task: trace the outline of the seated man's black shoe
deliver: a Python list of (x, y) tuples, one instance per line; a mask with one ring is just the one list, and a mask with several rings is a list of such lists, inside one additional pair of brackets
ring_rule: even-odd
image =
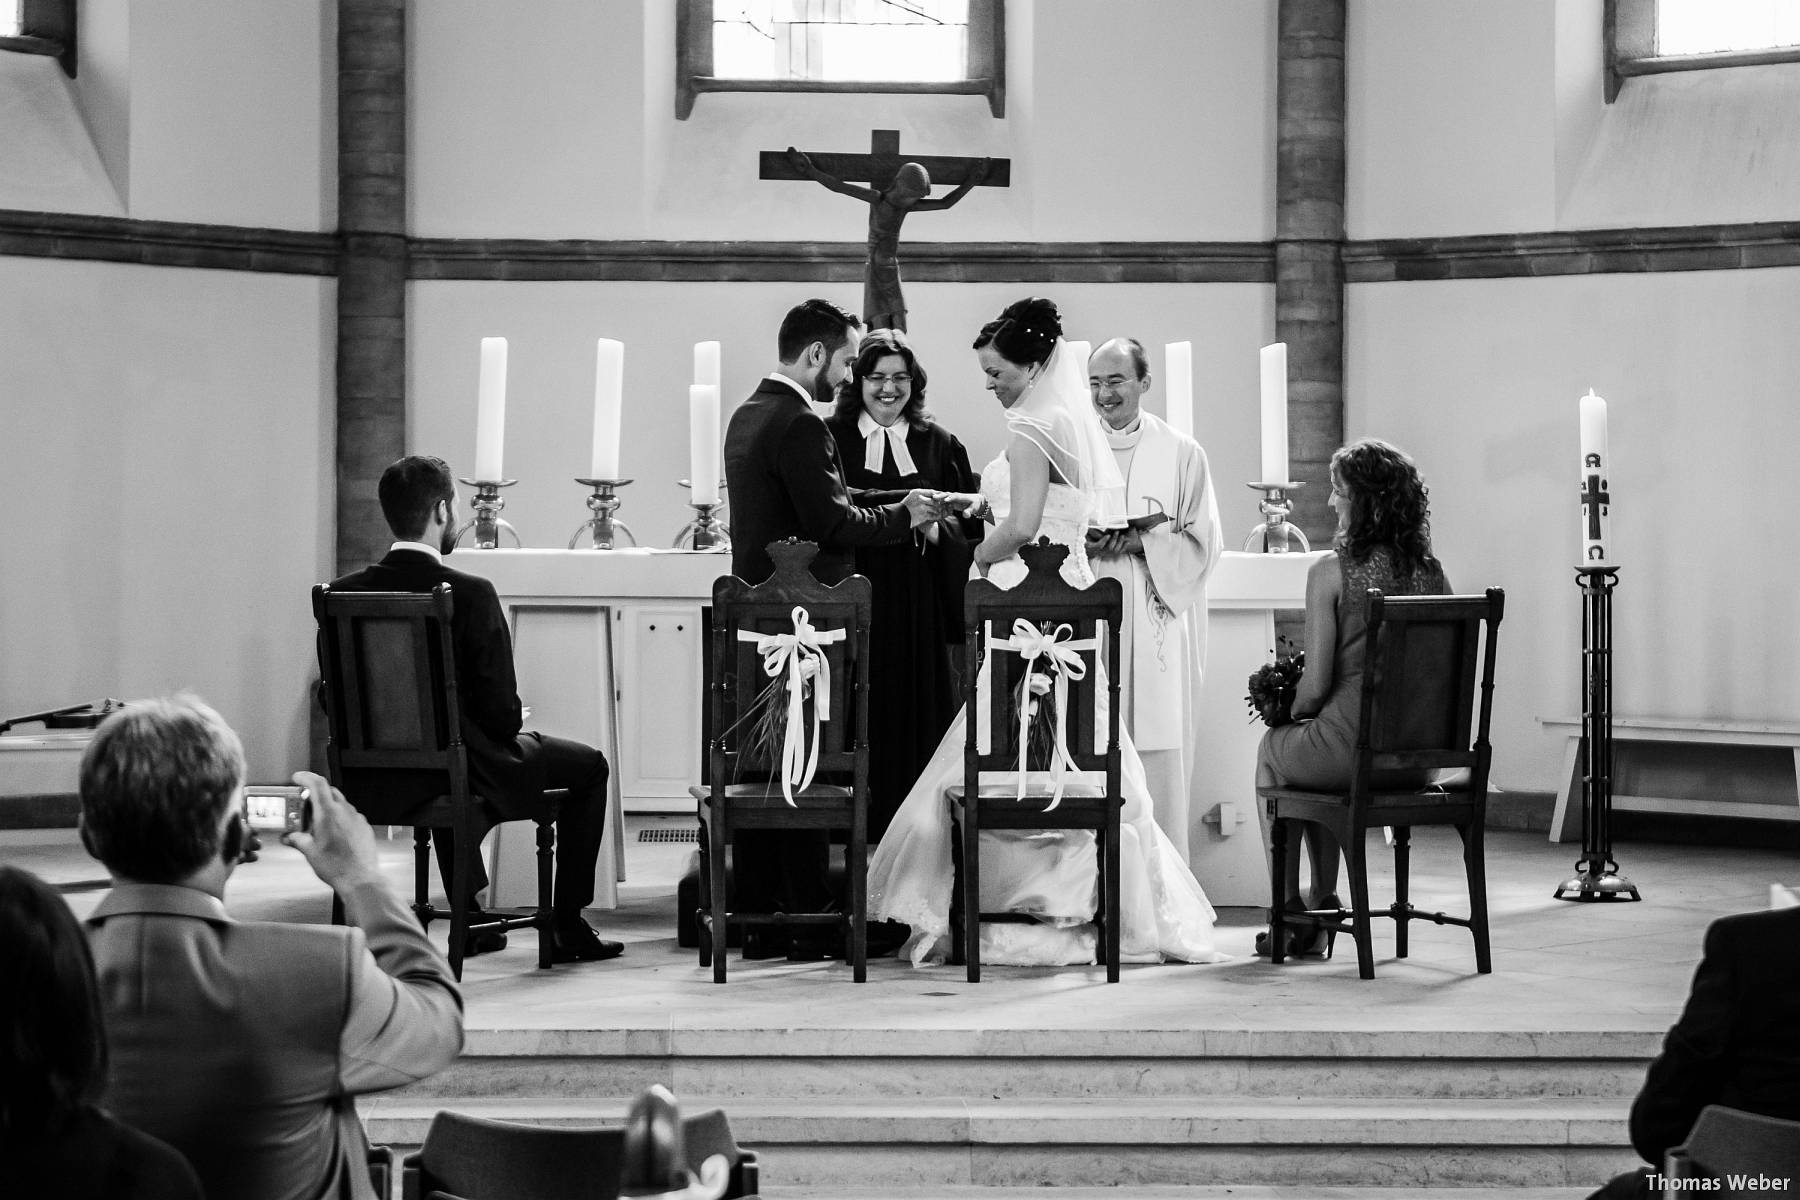
[(585, 920), (578, 919), (572, 922), (558, 921), (554, 927), (554, 941), (552, 961), (556, 963), (603, 961), (620, 956), (624, 948), (621, 942), (600, 939), (596, 932)]
[(846, 958), (845, 940), (842, 931), (836, 928), (798, 926), (791, 931), (787, 957), (790, 962), (823, 961)]
[(465, 935), (464, 954), (465, 958), (498, 951), (504, 949), (508, 943), (507, 933), (500, 929), (472, 929)]

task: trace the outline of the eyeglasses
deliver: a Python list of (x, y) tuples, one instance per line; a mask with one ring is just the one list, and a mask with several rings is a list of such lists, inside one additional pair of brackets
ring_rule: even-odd
[(870, 374), (863, 376), (863, 381), (878, 388), (890, 382), (898, 386), (910, 386), (913, 377), (909, 374), (902, 372), (890, 375), (880, 374)]

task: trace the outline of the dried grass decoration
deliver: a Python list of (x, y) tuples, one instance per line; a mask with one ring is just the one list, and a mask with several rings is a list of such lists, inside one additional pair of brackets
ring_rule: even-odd
[[(1291, 711), (1298, 684), (1304, 673), (1305, 651), (1300, 649), (1290, 654), (1279, 655), (1249, 675), (1247, 700), (1252, 720), (1260, 718), (1267, 727), (1273, 728), (1292, 723), (1293, 719)], [(1289, 639), (1281, 638), (1278, 644), (1291, 645)]]
[(1016, 618), (1010, 638), (989, 637), (989, 649), (1017, 652), (1025, 661), (1026, 671), (1012, 697), (1018, 724), (1019, 757), (1016, 798), (1024, 800), (1028, 769), (1043, 769), (1046, 762), (1052, 777), (1052, 797), (1044, 811), (1054, 811), (1063, 797), (1067, 773), (1076, 769), (1067, 744), (1065, 724), (1068, 682), (1086, 678), (1087, 664), (1080, 651), (1099, 651), (1099, 638), (1074, 640), (1072, 627), (1066, 623), (1038, 626), (1022, 618)]
[[(830, 719), (831, 680), (829, 660), (822, 647), (846, 640), (845, 629), (817, 630), (804, 607), (795, 606), (790, 613), (794, 632), (766, 634), (738, 629), (737, 640), (755, 643), (769, 681), (731, 729), (744, 728), (746, 744), (756, 747), (758, 761), (780, 762), (779, 775), (786, 803), (797, 808), (793, 794), (810, 786), (817, 768), (819, 724)], [(813, 717), (809, 737), (805, 714), (808, 698), (812, 701)]]

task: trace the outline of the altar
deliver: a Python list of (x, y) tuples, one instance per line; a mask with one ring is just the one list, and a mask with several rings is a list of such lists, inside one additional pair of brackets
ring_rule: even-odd
[[(531, 710), (527, 728), (599, 745), (612, 767), (609, 813), (597, 881), (596, 906), (612, 907), (624, 876), (623, 813), (687, 813), (693, 808), (686, 789), (700, 778), (703, 608), (709, 601), (714, 580), (731, 569), (729, 556), (688, 551), (497, 549), (457, 554), (458, 566), (491, 579), (511, 624), (520, 698)], [(1216, 906), (1261, 906), (1268, 892), (1253, 786), (1255, 758), (1263, 727), (1251, 721), (1244, 700), (1247, 676), (1272, 655), (1274, 611), (1303, 608), (1306, 571), (1319, 555), (1225, 553), (1209, 579), (1209, 649), (1199, 702), (1203, 734), (1191, 767), (1191, 828), (1185, 832), (1195, 872)], [(492, 836), (493, 905), (531, 904), (533, 843), (528, 830), (500, 826)]]

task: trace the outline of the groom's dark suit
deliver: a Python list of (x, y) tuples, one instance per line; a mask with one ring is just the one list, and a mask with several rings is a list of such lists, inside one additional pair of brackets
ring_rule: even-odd
[[(451, 628), (470, 777), (475, 790), (483, 797), (490, 822), (529, 818), (543, 809), (545, 789), (568, 788), (556, 822), (556, 863), (553, 906), (558, 915), (572, 915), (593, 902), (595, 873), (606, 811), (608, 764), (597, 749), (569, 740), (523, 730), (508, 625), (490, 580), (457, 570), (421, 551), (395, 548), (379, 562), (332, 582), (332, 590), (428, 592), (443, 582), (451, 586), (454, 605)], [(442, 779), (428, 773), (395, 782), (396, 772), (383, 772), (379, 784), (355, 777), (335, 782), (364, 813), (393, 814), (385, 823), (408, 824), (407, 811), (444, 793)], [(450, 879), (451, 831), (440, 830), (435, 839), (445, 881)], [(476, 861), (474, 890), (487, 886), (486, 873)]]
[[(767, 377), (729, 419), (723, 451), (732, 516), (733, 574), (751, 583), (761, 583), (774, 572), (767, 544), (792, 537), (817, 543), (820, 551), (811, 568), (824, 583), (834, 584), (854, 573), (854, 548), (905, 541), (911, 530), (910, 516), (902, 503), (860, 508), (848, 496), (834, 437), (795, 384)], [(735, 834), (734, 906), (753, 912), (820, 912), (831, 899), (825, 878), (827, 843), (822, 831), (780, 832), (747, 830)]]

